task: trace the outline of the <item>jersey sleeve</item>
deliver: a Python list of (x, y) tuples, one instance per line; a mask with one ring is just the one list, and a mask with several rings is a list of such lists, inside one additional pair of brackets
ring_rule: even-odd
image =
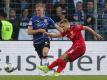
[(76, 25), (76, 28), (81, 31), (81, 30), (85, 30), (84, 29), (83, 25)]
[(55, 23), (50, 17), (49, 19), (49, 24), (54, 26), (55, 24)]
[(59, 33), (64, 37), (66, 35), (65, 32), (61, 32), (63, 33)]
[(32, 18), (31, 18), (28, 24), (28, 26), (32, 26)]

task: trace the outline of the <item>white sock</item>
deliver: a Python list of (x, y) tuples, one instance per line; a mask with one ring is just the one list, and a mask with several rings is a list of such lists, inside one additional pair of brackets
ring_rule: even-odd
[(48, 61), (47, 58), (42, 58), (42, 64), (43, 66), (47, 66), (48, 65)]

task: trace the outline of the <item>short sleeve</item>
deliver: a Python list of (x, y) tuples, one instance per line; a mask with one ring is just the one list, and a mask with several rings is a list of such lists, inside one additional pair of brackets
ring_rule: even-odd
[(51, 25), (55, 25), (55, 23), (50, 17), (49, 19), (49, 24)]
[(32, 20), (31, 18), (28, 24), (28, 26), (32, 26)]
[(81, 31), (81, 30), (85, 30), (84, 29), (83, 25), (76, 25), (76, 28)]
[(63, 33), (59, 33), (64, 37), (66, 35), (65, 32), (61, 32)]

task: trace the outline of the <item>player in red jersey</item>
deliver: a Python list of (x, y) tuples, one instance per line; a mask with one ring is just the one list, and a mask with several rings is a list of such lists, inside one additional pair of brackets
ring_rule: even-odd
[(82, 35), (81, 30), (85, 30), (90, 32), (94, 37), (95, 35), (95, 39), (98, 40), (99, 40), (103, 39), (101, 35), (97, 34), (95, 31), (90, 28), (86, 26), (80, 25), (73, 25), (69, 26), (69, 24), (68, 20), (64, 19), (65, 20), (61, 20), (59, 23), (60, 27), (63, 29), (63, 32), (58, 34), (57, 32), (57, 34), (53, 34), (45, 32), (45, 36), (46, 34), (47, 36), (56, 38), (57, 37), (63, 37), (65, 36), (70, 39), (73, 43), (71, 47), (72, 48), (70, 48), (62, 55), (57, 59), (54, 61), (48, 66), (38, 66), (39, 69), (46, 73), (54, 67), (58, 66), (58, 67), (54, 75), (55, 76), (59, 76), (62, 71), (66, 66), (67, 62), (72, 62), (83, 55), (85, 53), (86, 49), (86, 47), (84, 39)]

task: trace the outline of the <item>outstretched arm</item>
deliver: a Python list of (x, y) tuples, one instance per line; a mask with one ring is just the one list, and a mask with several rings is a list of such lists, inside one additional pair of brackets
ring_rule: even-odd
[(98, 34), (92, 29), (90, 27), (84, 26), (84, 29), (90, 33), (94, 36), (95, 36), (96, 40), (102, 40), (104, 38), (102, 36)]
[(55, 26), (58, 31), (62, 33), (63, 32), (65, 31), (61, 28), (60, 28), (58, 24), (53, 25)]
[(49, 33), (45, 32), (44, 35), (48, 35), (46, 36), (53, 38), (63, 37), (60, 33), (52, 34), (54, 33)]
[(62, 33), (63, 32), (64, 32), (62, 28), (60, 28), (58, 24), (54, 22), (50, 17), (49, 19), (49, 23), (55, 27), (58, 31)]

